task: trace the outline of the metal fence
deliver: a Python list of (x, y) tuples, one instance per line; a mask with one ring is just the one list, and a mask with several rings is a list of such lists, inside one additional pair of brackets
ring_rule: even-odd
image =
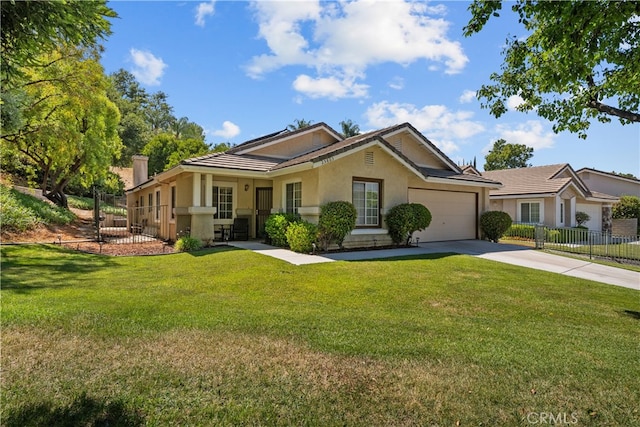
[(534, 242), (536, 248), (541, 248), (583, 255), (588, 255), (590, 259), (595, 258), (604, 258), (613, 260), (640, 264), (640, 236), (636, 235), (628, 236), (613, 235), (607, 232), (592, 231), (585, 228), (551, 228), (541, 225), (514, 223), (504, 235), (503, 239)]
[(166, 216), (168, 207), (165, 205), (156, 206), (132, 208), (125, 209), (111, 213), (107, 213), (107, 211), (100, 211), (99, 217), (98, 236), (98, 240), (110, 243), (119, 244), (142, 243), (158, 240), (163, 240), (168, 238), (169, 232)]

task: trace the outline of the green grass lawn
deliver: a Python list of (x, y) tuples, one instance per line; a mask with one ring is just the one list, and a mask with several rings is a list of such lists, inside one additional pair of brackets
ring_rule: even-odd
[(368, 425), (526, 425), (541, 414), (561, 414), (580, 425), (640, 425), (640, 375), (640, 294), (636, 291), (460, 255), (443, 255), (295, 266), (250, 252), (229, 248), (163, 256), (114, 258), (74, 253), (52, 246), (2, 247), (2, 426), (54, 425)]

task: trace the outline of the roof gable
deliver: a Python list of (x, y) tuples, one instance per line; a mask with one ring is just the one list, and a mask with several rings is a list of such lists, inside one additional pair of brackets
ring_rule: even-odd
[(227, 151), (230, 154), (244, 155), (248, 154), (279, 159), (291, 159), (332, 144), (343, 139), (341, 135), (323, 122), (303, 128), (292, 131), (285, 129), (241, 144)]
[(501, 182), (504, 186), (499, 189), (490, 191), (492, 196), (512, 196), (549, 195), (556, 194), (570, 187), (574, 187), (581, 196), (586, 197), (591, 193), (568, 163), (533, 167), (508, 169), (482, 172), (482, 176)]

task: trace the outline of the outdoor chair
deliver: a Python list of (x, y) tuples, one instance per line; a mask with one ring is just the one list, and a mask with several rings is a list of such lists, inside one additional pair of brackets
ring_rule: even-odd
[(235, 218), (234, 221), (232, 230), (233, 240), (249, 240), (249, 224), (247, 218)]

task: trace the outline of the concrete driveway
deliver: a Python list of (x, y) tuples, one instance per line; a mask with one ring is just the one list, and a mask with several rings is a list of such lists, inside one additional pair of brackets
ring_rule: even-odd
[(416, 247), (380, 250), (347, 252), (316, 255), (306, 255), (254, 242), (231, 242), (230, 244), (240, 248), (251, 250), (289, 262), (296, 265), (337, 261), (353, 261), (413, 255), (437, 253), (455, 253), (466, 254), (494, 261), (547, 271), (633, 289), (640, 290), (640, 273), (628, 270), (593, 263), (588, 260), (577, 259), (551, 254), (541, 251), (521, 246), (496, 243), (478, 240), (465, 240), (461, 241), (422, 243)]

